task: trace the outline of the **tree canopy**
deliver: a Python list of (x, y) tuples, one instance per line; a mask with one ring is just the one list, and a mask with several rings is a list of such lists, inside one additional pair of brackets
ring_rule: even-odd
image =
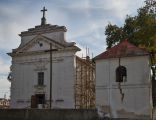
[(126, 39), (131, 43), (135, 45), (145, 49), (149, 51), (153, 51), (156, 52), (156, 0), (146, 0), (144, 6), (138, 9), (137, 14), (136, 16), (131, 16), (127, 15), (125, 21), (124, 20), (124, 25), (120, 27), (116, 25), (112, 25), (110, 22), (106, 27), (105, 33), (106, 37), (107, 49), (111, 48), (112, 47), (118, 43)]

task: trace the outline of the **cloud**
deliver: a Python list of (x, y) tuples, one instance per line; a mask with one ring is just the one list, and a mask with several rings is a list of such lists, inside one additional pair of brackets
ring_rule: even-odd
[(0, 78), (1, 85), (0, 83), (0, 88), (7, 89), (10, 87), (6, 79), (9, 69), (11, 58), (5, 54), (8, 52), (11, 52), (11, 50), (18, 47), (20, 43), (20, 37), (17, 35), (21, 32), (40, 24), (40, 20), (42, 15), (40, 11), (44, 5), (49, 10), (46, 14), (47, 19), (47, 23), (62, 25), (66, 26), (68, 30), (67, 33), (67, 41), (72, 41), (76, 42), (78, 46), (83, 50), (77, 54), (81, 57), (83, 52), (84, 57), (86, 53), (86, 45), (90, 50), (90, 57), (92, 52), (95, 56), (100, 53), (104, 51), (106, 47), (106, 43), (105, 40), (106, 36), (104, 34), (105, 30), (105, 26), (110, 22), (118, 25), (122, 25), (127, 14), (131, 15), (135, 15), (137, 13), (137, 9), (143, 5), (143, 0), (32, 0), (0, 0), (0, 17), (1, 15), (0, 22), (1, 22), (0, 27), (0, 49), (1, 53), (0, 60)]
[(10, 96), (10, 87), (11, 83), (7, 80), (5, 76), (1, 76), (0, 79), (0, 98), (3, 98), (5, 94), (8, 99)]
[(10, 86), (11, 84), (7, 79), (8, 74), (10, 70), (9, 71), (9, 67), (10, 65), (4, 62), (4, 61), (1, 57), (0, 60), (0, 67), (1, 65), (0, 70), (0, 98), (4, 97), (5, 94), (8, 99), (10, 95)]
[[(103, 1), (99, 0), (95, 1), (91, 0), (85, 0), (87, 1), (83, 4), (84, 3), (80, 0), (80, 3), (74, 4), (69, 4), (69, 6), (67, 7), (61, 7), (62, 11), (65, 11), (66, 16), (69, 16), (66, 18), (69, 18), (67, 24), (70, 23), (69, 30), (67, 34), (67, 38), (71, 41), (74, 40), (80, 44), (85, 44), (93, 48), (95, 54), (99, 52), (101, 50), (105, 50), (102, 48), (106, 47), (105, 41), (105, 37), (104, 33), (105, 31), (105, 27), (108, 23), (109, 22), (120, 25), (123, 24), (125, 18), (127, 14), (134, 15), (137, 13), (137, 8), (141, 7), (143, 2), (141, 4), (140, 0), (133, 1), (129, 0), (117, 0), (119, 1), (113, 0), (107, 0)], [(103, 49), (95, 49), (95, 47), (101, 48)]]
[(2, 58), (0, 58), (0, 67), (1, 65), (0, 70), (0, 75), (4, 75), (2, 76), (7, 75), (7, 72), (8, 74), (10, 70), (9, 67), (10, 65), (4, 62)]
[[(0, 22), (2, 23), (0, 26), (0, 43), (1, 41), (0, 48), (3, 49), (9, 49), (16, 48), (20, 43), (20, 37), (17, 36), (21, 31), (26, 30), (29, 28), (33, 27), (36, 25), (40, 24), (40, 20), (41, 16), (40, 10), (42, 7), (42, 3), (47, 6), (48, 10), (47, 15), (47, 19), (48, 23), (56, 24), (61, 25), (65, 25), (69, 31), (67, 34), (67, 37), (69, 40), (74, 39), (76, 40), (78, 37), (83, 36), (101, 28), (103, 28), (103, 32), (105, 31), (105, 27), (108, 22), (109, 21), (110, 21), (116, 24), (121, 22), (125, 18), (126, 14), (134, 14), (134, 10), (136, 12), (137, 7), (140, 7), (141, 4), (140, 0), (136, 0), (135, 2), (130, 0), (117, 0), (119, 1), (113, 0), (107, 0), (103, 1), (99, 0), (96, 1), (92, 0), (85, 0), (73, 1), (71, 0), (67, 1), (59, 0), (61, 1), (52, 0), (54, 1), (47, 0), (47, 2), (42, 0), (36, 3), (31, 1), (32, 0), (24, 1), (18, 1), (18, 5), (16, 0), (13, 1), (15, 2), (11, 2), (7, 1), (7, 5), (4, 1), (0, 6), (0, 15), (2, 16)], [(35, 5), (32, 7), (29, 5), (33, 4)], [(10, 44), (7, 43), (9, 42)], [(12, 46), (9, 45), (11, 44)]]

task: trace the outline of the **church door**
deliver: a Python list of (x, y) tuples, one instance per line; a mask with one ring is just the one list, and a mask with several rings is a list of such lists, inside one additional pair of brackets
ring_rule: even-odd
[(37, 104), (36, 101), (37, 103), (36, 97), (37, 96), (33, 95), (31, 97), (31, 108), (37, 108)]
[(42, 108), (45, 103), (45, 94), (36, 94), (37, 105), (42, 105)]

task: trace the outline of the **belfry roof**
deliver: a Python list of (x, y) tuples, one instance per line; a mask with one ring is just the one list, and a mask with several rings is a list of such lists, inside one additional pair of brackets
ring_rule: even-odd
[(102, 59), (115, 58), (124, 57), (133, 56), (137, 56), (148, 55), (148, 52), (145, 51), (140, 48), (139, 48), (132, 44), (127, 41), (129, 40), (125, 40), (120, 43), (111, 48), (104, 52), (98, 55), (94, 58), (95, 60)]

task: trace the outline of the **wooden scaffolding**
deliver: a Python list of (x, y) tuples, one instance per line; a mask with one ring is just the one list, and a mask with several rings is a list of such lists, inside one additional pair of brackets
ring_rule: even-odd
[(84, 59), (80, 58), (81, 57), (76, 57), (76, 76), (75, 87), (74, 85), (75, 89), (75, 108), (78, 109), (88, 109), (95, 108), (95, 66), (94, 62), (92, 62), (88, 56)]

